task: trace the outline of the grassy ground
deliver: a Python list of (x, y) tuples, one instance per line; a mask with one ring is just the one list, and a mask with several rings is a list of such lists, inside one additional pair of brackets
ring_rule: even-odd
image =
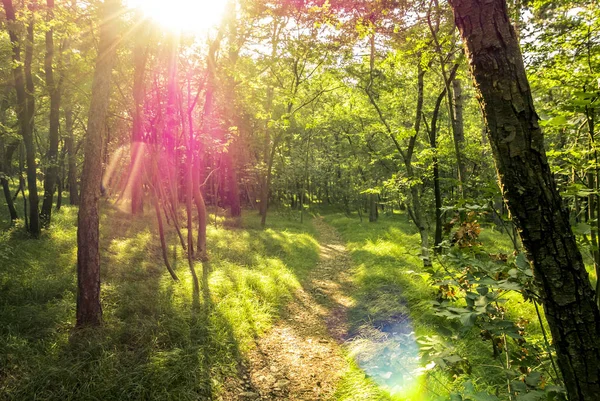
[[(319, 253), (316, 233), (310, 222), (301, 225), (291, 214), (270, 213), (267, 230), (262, 230), (255, 212), (247, 212), (240, 223), (222, 219), (209, 227), (209, 296), (195, 304), (192, 299), (192, 285), (187, 263), (173, 233), (169, 233), (169, 256), (182, 283), (174, 283), (163, 265), (153, 214), (136, 219), (104, 202), (101, 224), (102, 270), (102, 297), (105, 324), (101, 329), (88, 333), (74, 332), (76, 277), (76, 208), (67, 206), (53, 216), (52, 228), (44, 231), (41, 240), (29, 240), (20, 226), (0, 231), (0, 399), (54, 399), (58, 400), (139, 399), (197, 400), (217, 397), (228, 377), (237, 375), (238, 363), (257, 338), (271, 326), (316, 264)], [(349, 313), (351, 337), (360, 338), (370, 328), (404, 320), (410, 321), (418, 337), (445, 334), (445, 320), (433, 314), (430, 301), (435, 298), (435, 290), (430, 284), (419, 257), (419, 235), (404, 214), (382, 215), (376, 223), (360, 222), (356, 216), (328, 213), (324, 220), (335, 227), (344, 239), (354, 264), (352, 299), (356, 300)], [(393, 396), (383, 390), (353, 360), (334, 394), (336, 400), (423, 400), (446, 399), (449, 393), (462, 387), (463, 376), (456, 377), (436, 369), (415, 381), (415, 387), (402, 394)], [(482, 341), (478, 330), (472, 330), (465, 337), (449, 339), (458, 354), (470, 357), (471, 379), (480, 390), (490, 390), (502, 384), (504, 379), (491, 355), (491, 347)], [(527, 330), (535, 341), (541, 341), (541, 331), (532, 304), (523, 302), (519, 294), (508, 295), (508, 314), (511, 319), (525, 318), (530, 321)], [(492, 229), (484, 229), (480, 238), (490, 253), (510, 253), (512, 246), (507, 237)], [(0, 207), (0, 224), (7, 225), (6, 207)], [(355, 343), (349, 345), (349, 359), (356, 355)], [(388, 352), (383, 345), (372, 352)]]
[[(223, 229), (211, 226), (208, 231), (210, 273), (209, 278), (210, 297), (193, 306), (191, 281), (186, 261), (177, 247), (171, 247), (169, 254), (182, 283), (173, 282), (163, 266), (153, 215), (135, 219), (104, 203), (101, 225), (102, 269), (102, 297), (105, 325), (93, 333), (74, 332), (76, 277), (76, 208), (66, 206), (54, 215), (51, 229), (44, 231), (41, 240), (27, 239), (21, 227), (0, 232), (0, 399), (45, 400), (169, 399), (176, 400), (210, 399), (216, 395), (228, 376), (235, 375), (241, 355), (277, 318), (279, 311), (318, 259), (318, 246), (309, 223), (303, 225), (274, 213), (269, 216), (269, 229), (260, 230), (258, 218), (252, 212), (245, 215), (240, 228)], [(176, 244), (176, 237), (170, 232), (170, 244)]]
[[(478, 329), (471, 330), (466, 336), (450, 339), (446, 330), (447, 322), (433, 314), (430, 301), (435, 300), (435, 288), (430, 285), (422, 263), (418, 256), (420, 251), (419, 235), (412, 224), (404, 214), (382, 215), (376, 223), (360, 222), (359, 217), (333, 213), (325, 215), (325, 220), (339, 231), (346, 242), (357, 269), (354, 279), (356, 305), (350, 313), (351, 326), (357, 336), (365, 326), (378, 327), (407, 317), (413, 322), (416, 338), (441, 334), (456, 350), (457, 354), (469, 358), (471, 372), (469, 376), (477, 388), (494, 392), (494, 388), (506, 385), (500, 362), (493, 359), (490, 343), (482, 341)], [(413, 394), (392, 395), (374, 389), (372, 382), (358, 368), (347, 373), (338, 391), (338, 400), (351, 400), (353, 392), (365, 392), (370, 394), (368, 399), (428, 400), (448, 398), (450, 392), (460, 391), (466, 376), (454, 376), (436, 369), (416, 382)], [(543, 342), (534, 306), (524, 301), (518, 293), (509, 293), (507, 305), (509, 319), (525, 318), (530, 322), (526, 328), (532, 341)], [(487, 250), (492, 253), (512, 253), (512, 244), (507, 236), (490, 228), (484, 228), (480, 238)]]
[[(433, 297), (433, 290), (421, 274), (422, 262), (419, 256), (419, 234), (404, 215), (383, 216), (375, 223), (361, 222), (356, 215), (350, 217), (340, 214), (326, 214), (325, 221), (335, 227), (346, 241), (346, 245), (355, 264), (356, 272), (354, 277), (356, 306), (349, 312), (351, 334), (358, 335), (364, 326), (376, 327), (408, 317), (413, 321), (417, 335), (427, 335), (435, 331), (435, 319), (431, 320), (429, 300)], [(358, 392), (369, 395), (366, 399), (391, 400), (411, 400), (428, 399), (440, 392), (439, 385), (434, 379), (431, 383), (420, 382), (410, 394), (401, 394), (393, 396), (376, 388), (373, 383), (356, 365), (352, 370), (347, 373), (338, 390), (337, 399), (342, 400), (352, 400), (354, 393)]]

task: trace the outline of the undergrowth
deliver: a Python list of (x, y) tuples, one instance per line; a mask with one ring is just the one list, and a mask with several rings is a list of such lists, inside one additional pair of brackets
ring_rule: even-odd
[[(419, 235), (405, 214), (383, 215), (375, 223), (361, 222), (357, 216), (349, 216), (340, 213), (326, 215), (325, 220), (336, 228), (345, 240), (356, 267), (354, 278), (356, 306), (350, 311), (351, 335), (360, 335), (361, 326), (380, 327), (409, 318), (420, 346), (422, 370), (427, 372), (416, 380), (411, 393), (391, 394), (380, 391), (373, 393), (372, 381), (377, 378), (367, 376), (359, 370), (352, 369), (346, 373), (337, 394), (337, 400), (351, 400), (353, 392), (370, 392), (367, 399), (434, 400), (461, 397), (455, 399), (485, 399), (486, 394), (496, 394), (502, 399), (506, 396), (506, 377), (502, 362), (495, 359), (491, 343), (483, 338), (479, 328), (474, 326), (458, 333), (449, 321), (438, 315), (432, 305), (438, 297), (439, 290), (434, 284), (430, 269), (425, 269), (419, 255), (420, 248)], [(527, 333), (527, 340), (539, 349), (544, 348), (542, 331), (534, 305), (515, 291), (507, 291), (504, 295), (505, 318), (519, 323)], [(493, 254), (511, 254), (512, 244), (508, 236), (490, 227), (483, 229), (479, 238), (486, 252)], [(434, 270), (441, 269), (441, 259), (434, 259)], [(525, 373), (524, 377), (531, 377), (530, 371)]]
[[(208, 293), (195, 305), (192, 299), (192, 284), (187, 263), (173, 233), (169, 233), (169, 256), (182, 282), (174, 283), (163, 265), (153, 214), (135, 218), (103, 202), (101, 223), (102, 297), (105, 324), (97, 330), (74, 331), (76, 280), (76, 208), (68, 206), (53, 214), (52, 227), (44, 231), (40, 240), (28, 239), (21, 225), (0, 232), (0, 399), (87, 400), (133, 399), (190, 400), (212, 399), (219, 393), (227, 377), (236, 375), (241, 356), (261, 333), (268, 329), (318, 259), (318, 246), (309, 223), (303, 225), (275, 213), (269, 215), (269, 228), (262, 230), (255, 212), (245, 214), (240, 224), (219, 219), (208, 228), (209, 274)], [(196, 271), (203, 270), (198, 261)]]

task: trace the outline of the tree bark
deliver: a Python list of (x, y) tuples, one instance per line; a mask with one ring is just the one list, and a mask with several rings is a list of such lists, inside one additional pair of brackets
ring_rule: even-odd
[[(11, 150), (10, 156), (6, 155), (5, 143), (3, 138), (0, 135), (0, 184), (2, 187), (11, 220), (11, 227), (18, 218), (18, 214), (14, 204), (13, 198), (10, 190), (8, 178), (9, 176), (10, 164), (12, 160), (12, 154), (15, 150)], [(0, 103), (0, 123), (3, 127), (6, 123), (6, 109), (8, 105), (5, 97)]]
[(371, 193), (368, 198), (369, 204), (369, 222), (376, 222), (377, 220), (377, 211), (376, 194), (372, 193)]
[(102, 310), (100, 302), (100, 265), (99, 242), (99, 218), (98, 201), (100, 193), (102, 168), (102, 156), (101, 152), (106, 119), (109, 103), (111, 75), (115, 58), (117, 39), (119, 0), (106, 0), (103, 6), (98, 53), (92, 86), (91, 102), (88, 119), (88, 127), (84, 153), (84, 159), (81, 188), (81, 203), (78, 216), (78, 222), (77, 241), (78, 245), (77, 260), (78, 285), (77, 300), (77, 327), (101, 325), (102, 317)]
[(439, 173), (439, 162), (437, 152), (437, 124), (441, 103), (447, 91), (445, 87), (436, 100), (434, 109), (431, 120), (431, 126), (427, 127), (427, 122), (424, 115), (423, 120), (429, 133), (430, 146), (434, 151), (432, 163), (433, 165), (434, 191), (435, 205), (435, 220), (434, 251), (437, 255), (441, 251), (440, 247), (442, 240), (442, 214), (441, 210), (442, 204), (442, 198)]
[(488, 135), (492, 148), (503, 194), (519, 231), (526, 252), (533, 267), (535, 280), (539, 289), (555, 345), (569, 400), (596, 400), (600, 391), (600, 313), (595, 301), (596, 294), (592, 288), (565, 210), (549, 167), (544, 148), (543, 135), (539, 125), (516, 34), (510, 23), (505, 0), (494, 0), (483, 2), (476, 0), (451, 0), (456, 22), (466, 47), (470, 68), (480, 95), (480, 103), (488, 128)]
[(458, 176), (460, 187), (461, 196), (464, 197), (464, 185), (467, 180), (467, 176), (464, 152), (465, 141), (464, 132), (463, 106), (461, 81), (457, 79), (452, 80), (453, 96), (453, 105), (454, 103), (452, 121), (453, 136), (457, 161), (458, 172)]
[(131, 158), (130, 169), (131, 191), (131, 213), (135, 215), (143, 213), (142, 160), (144, 156), (145, 149), (143, 145), (144, 121), (144, 83), (147, 60), (147, 47), (146, 43), (148, 35), (148, 24), (143, 15), (137, 15), (136, 19), (139, 25), (134, 32), (135, 36), (135, 43), (133, 51), (134, 67), (133, 90), (134, 109), (133, 112), (133, 124), (131, 142)]
[(37, 166), (33, 134), (35, 102), (33, 96), (33, 82), (31, 72), (31, 68), (33, 53), (33, 31), (34, 21), (32, 12), (27, 28), (27, 32), (24, 63), (21, 62), (21, 49), (17, 33), (18, 29), (12, 0), (3, 0), (4, 7), (12, 49), (12, 59), (14, 65), (13, 71), (17, 101), (16, 113), (19, 121), (20, 130), (25, 144), (26, 158), (27, 183), (29, 191), (29, 218), (27, 228), (33, 237), (38, 238), (40, 234), (39, 205), (39, 199), (37, 189)]
[(68, 157), (68, 182), (70, 199), (69, 200), (71, 205), (79, 205), (79, 195), (77, 179), (76, 150), (74, 140), (73, 113), (72, 106), (70, 105), (65, 108), (65, 130), (66, 132), (65, 145)]
[[(240, 123), (239, 113), (236, 112), (236, 83), (234, 73), (239, 54), (240, 47), (238, 43), (237, 25), (238, 21), (237, 17), (235, 0), (228, 0), (226, 8), (226, 12), (228, 16), (228, 27), (229, 33), (228, 37), (229, 51), (229, 71), (226, 83), (227, 87), (226, 100), (226, 115), (229, 116), (230, 126), (234, 126), (239, 129)], [(224, 162), (227, 172), (228, 201), (230, 208), (230, 213), (232, 217), (237, 217), (241, 216), (240, 192), (237, 172), (235, 160), (237, 160), (239, 153), (237, 149), (239, 140), (239, 135), (231, 135), (228, 151), (224, 153)]]
[(54, 18), (54, 0), (47, 0), (47, 15), (46, 22), (50, 25), (45, 36), (46, 55), (44, 65), (46, 81), (46, 85), (49, 93), (50, 101), (49, 128), (49, 146), (47, 154), (47, 167), (44, 182), (44, 196), (40, 216), (42, 225), (47, 226), (50, 224), (51, 218), (53, 199), (57, 183), (58, 165), (59, 130), (60, 118), (60, 107), (61, 95), (59, 83), (55, 81), (53, 65), (54, 55), (54, 44), (52, 22)]

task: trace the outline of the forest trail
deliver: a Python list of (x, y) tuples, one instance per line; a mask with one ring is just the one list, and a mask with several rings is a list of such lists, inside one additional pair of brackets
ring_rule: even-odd
[(312, 221), (320, 236), (320, 259), (306, 281), (286, 307), (282, 317), (269, 332), (256, 340), (256, 347), (251, 351), (246, 364), (242, 369), (240, 381), (224, 395), (223, 400), (325, 400), (331, 398), (336, 389), (339, 380), (348, 367), (341, 345), (347, 334), (347, 312), (354, 302), (346, 293), (351, 285), (350, 280), (351, 260), (342, 240), (333, 228), (318, 217)]

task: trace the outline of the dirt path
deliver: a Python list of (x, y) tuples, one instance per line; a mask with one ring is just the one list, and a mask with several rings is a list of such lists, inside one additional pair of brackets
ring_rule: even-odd
[(351, 264), (346, 248), (336, 231), (319, 218), (314, 218), (313, 223), (320, 235), (320, 260), (303, 287), (296, 292), (294, 300), (288, 304), (281, 320), (275, 324), (269, 333), (258, 339), (255, 349), (251, 351), (246, 365), (242, 369), (242, 380), (222, 399), (228, 400), (325, 400), (330, 398), (335, 390), (339, 379), (347, 367), (340, 345), (347, 333), (347, 311), (352, 306), (353, 300), (344, 294), (350, 285), (349, 281)]

